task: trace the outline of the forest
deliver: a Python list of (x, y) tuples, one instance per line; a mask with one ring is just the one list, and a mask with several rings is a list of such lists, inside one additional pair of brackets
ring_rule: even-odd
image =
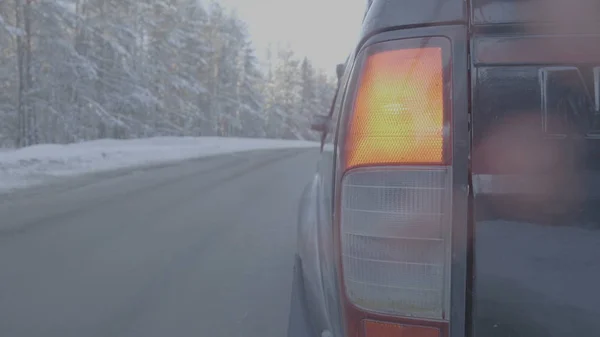
[(162, 136), (221, 136), (302, 139), (316, 139), (317, 135), (309, 130), (309, 118), (316, 113), (327, 113), (335, 88), (335, 79), (322, 69), (316, 69), (309, 59), (295, 54), (290, 47), (278, 45), (258, 56), (245, 23), (233, 12), (214, 1), (188, 0), (2, 0), (0, 4), (0, 147), (22, 147), (43, 143), (69, 143), (105, 138), (123, 139)]

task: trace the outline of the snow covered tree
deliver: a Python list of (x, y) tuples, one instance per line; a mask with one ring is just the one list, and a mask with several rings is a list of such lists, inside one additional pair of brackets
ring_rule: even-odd
[(315, 68), (307, 58), (297, 58), (289, 47), (278, 47), (262, 65), (255, 52), (245, 23), (215, 1), (181, 0), (13, 0), (0, 2), (0, 146), (26, 146), (38, 143), (64, 143), (101, 138), (127, 138), (171, 135), (192, 136), (207, 135), (315, 139), (316, 135), (309, 131), (308, 122), (312, 114), (326, 110), (333, 96), (333, 81)]

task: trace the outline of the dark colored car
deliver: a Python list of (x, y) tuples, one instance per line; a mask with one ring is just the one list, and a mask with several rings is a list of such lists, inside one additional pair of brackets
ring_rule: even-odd
[(300, 206), (289, 337), (312, 336), (357, 337), (555, 337), (600, 336), (600, 0), (375, 0), (370, 3), (363, 22), (362, 37), (340, 73), (338, 90), (329, 115), (315, 118), (313, 128), (324, 134), (319, 169), (304, 191)]

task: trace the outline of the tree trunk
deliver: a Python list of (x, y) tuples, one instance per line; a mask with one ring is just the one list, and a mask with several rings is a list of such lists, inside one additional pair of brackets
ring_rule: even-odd
[(24, 7), (24, 17), (25, 39), (25, 61), (23, 65), (26, 87), (26, 97), (27, 125), (27, 136), (29, 145), (36, 144), (39, 142), (39, 136), (37, 130), (37, 126), (36, 113), (34, 107), (29, 103), (31, 100), (29, 96), (33, 86), (33, 79), (31, 71), (32, 55), (32, 46), (31, 39), (32, 35), (31, 26), (31, 18), (32, 14), (31, 9), (31, 0), (25, 0)]
[[(16, 36), (16, 45), (17, 51), (16, 55), (17, 59), (17, 74), (18, 72), (17, 81), (18, 81), (17, 88), (17, 104), (18, 126), (17, 146), (22, 147), (29, 146), (27, 134), (28, 133), (27, 126), (27, 110), (24, 101), (25, 83), (24, 76), (25, 78), (24, 65), (24, 51), (23, 38), (21, 34)], [(15, 0), (15, 21), (16, 27), (20, 29), (22, 25), (22, 0)]]

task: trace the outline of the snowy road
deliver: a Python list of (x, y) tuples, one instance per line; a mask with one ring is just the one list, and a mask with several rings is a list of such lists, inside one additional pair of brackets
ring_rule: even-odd
[(163, 337), (192, 336), (284, 336), (287, 328), (292, 274), (297, 204), (301, 191), (315, 169), (318, 149), (290, 149), (251, 152), (205, 158), (180, 164), (108, 177), (81, 177), (68, 183), (26, 190), (0, 199), (0, 336), (46, 337), (117, 336)]

